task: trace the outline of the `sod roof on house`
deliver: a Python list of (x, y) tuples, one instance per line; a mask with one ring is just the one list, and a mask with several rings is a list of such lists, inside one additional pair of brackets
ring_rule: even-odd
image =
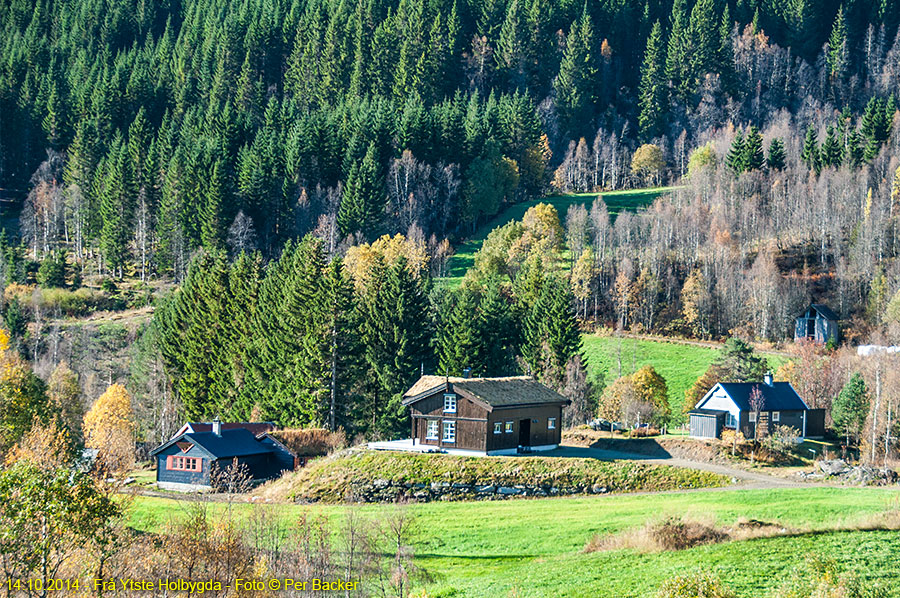
[(488, 408), (567, 403), (567, 399), (529, 376), (482, 378), (468, 378), (427, 375), (420, 378), (404, 395), (403, 404), (407, 405), (431, 396), (439, 392), (452, 391), (490, 407)]

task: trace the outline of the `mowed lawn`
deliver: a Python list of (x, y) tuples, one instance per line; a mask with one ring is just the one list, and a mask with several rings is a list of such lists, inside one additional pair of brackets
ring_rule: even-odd
[(582, 204), (589, 208), (597, 197), (601, 197), (607, 205), (611, 221), (623, 210), (636, 211), (649, 205), (662, 194), (675, 188), (673, 187), (654, 188), (597, 193), (590, 193), (548, 196), (543, 198), (515, 204), (508, 207), (495, 217), (477, 229), (470, 239), (455, 248), (455, 254), (448, 260), (446, 277), (438, 280), (442, 283), (452, 287), (458, 285), (467, 272), (474, 265), (474, 257), (489, 232), (512, 221), (521, 220), (527, 210), (539, 203), (547, 203), (556, 207), (563, 225), (567, 210), (571, 205)]
[[(682, 409), (686, 390), (691, 387), (718, 355), (718, 348), (682, 343), (598, 335), (583, 335), (583, 349), (588, 361), (589, 374), (596, 379), (603, 380), (608, 385), (620, 375), (626, 375), (646, 365), (651, 365), (667, 381), (669, 402), (676, 423), (683, 423)], [(762, 353), (773, 372), (789, 359), (780, 354)]]
[[(417, 583), (433, 596), (606, 597), (650, 597), (664, 579), (705, 567), (720, 575), (744, 598), (765, 596), (810, 554), (834, 558), (845, 568), (875, 582), (896, 579), (896, 556), (900, 551), (900, 533), (887, 531), (838, 531), (728, 543), (676, 552), (642, 554), (631, 550), (584, 554), (581, 549), (592, 535), (621, 532), (667, 516), (687, 516), (727, 526), (742, 518), (752, 518), (798, 528), (853, 526), (865, 518), (897, 507), (898, 491), (878, 488), (811, 488), (704, 491), (677, 493), (455, 503), (440, 502), (408, 506), (417, 519), (416, 563), (431, 576), (431, 581)], [(132, 526), (158, 532), (163, 521), (184, 512), (184, 504), (168, 499), (137, 497), (131, 509)], [(326, 515), (337, 526), (348, 506), (328, 506), (272, 505), (288, 521), (305, 513)], [(396, 507), (385, 505), (351, 506), (362, 515), (376, 520)], [(231, 507), (242, 517), (253, 506), (242, 502)], [(220, 502), (212, 509), (226, 509)]]

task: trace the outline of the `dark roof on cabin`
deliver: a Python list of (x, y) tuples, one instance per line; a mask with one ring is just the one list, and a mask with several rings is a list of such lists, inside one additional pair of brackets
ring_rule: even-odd
[(489, 408), (528, 405), (556, 404), (567, 403), (567, 399), (529, 376), (482, 378), (466, 378), (430, 375), (422, 376), (404, 396), (402, 404), (407, 405), (446, 390), (448, 386), (461, 395), (481, 403)]
[[(221, 425), (223, 431), (242, 428), (248, 430), (255, 436), (274, 431), (277, 426), (272, 422), (222, 422)], [(176, 436), (187, 431), (188, 429), (195, 433), (212, 432), (212, 422), (189, 422), (180, 428)]]
[(750, 402), (750, 396), (755, 386), (759, 388), (764, 400), (762, 411), (779, 411), (808, 410), (808, 407), (794, 389), (789, 382), (775, 382), (770, 386), (762, 382), (753, 382), (751, 383), (720, 383), (720, 385), (742, 411), (753, 411)]
[(819, 304), (813, 303), (809, 305), (799, 317), (803, 317), (809, 309), (813, 309), (823, 318), (829, 320), (840, 320), (839, 316), (826, 305), (824, 304)]
[(237, 457), (275, 452), (277, 450), (276, 446), (270, 443), (264, 443), (251, 432), (243, 427), (229, 430), (222, 430), (221, 436), (210, 432), (186, 433), (175, 437), (153, 450), (150, 454), (155, 455), (178, 441), (185, 441), (194, 444), (217, 459)]
[(689, 415), (715, 416), (725, 415), (729, 412), (724, 410), (706, 409), (695, 409), (688, 411)]

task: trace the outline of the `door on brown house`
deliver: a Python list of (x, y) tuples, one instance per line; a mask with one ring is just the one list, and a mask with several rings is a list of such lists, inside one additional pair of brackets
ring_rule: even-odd
[(530, 438), (531, 418), (520, 420), (519, 425), (519, 440), (518, 444), (521, 446), (530, 446)]

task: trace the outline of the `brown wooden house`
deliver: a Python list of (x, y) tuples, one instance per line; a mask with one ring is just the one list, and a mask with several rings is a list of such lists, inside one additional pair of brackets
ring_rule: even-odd
[(565, 398), (528, 376), (490, 378), (461, 378), (430, 375), (421, 377), (404, 396), (403, 403), (411, 408), (411, 431), (414, 446), (433, 447), (450, 452), (477, 454), (512, 454), (521, 450), (549, 450), (560, 444), (562, 409), (568, 402)]

